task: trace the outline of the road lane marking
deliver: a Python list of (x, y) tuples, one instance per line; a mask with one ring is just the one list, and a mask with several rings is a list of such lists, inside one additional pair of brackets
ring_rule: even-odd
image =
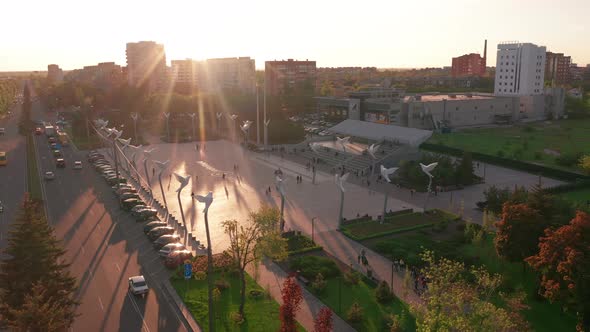
[(139, 309), (139, 308), (133, 297), (130, 292), (127, 292), (127, 295), (131, 302), (134, 308), (140, 317), (141, 318), (143, 327), (149, 332), (150, 331), (145, 320), (144, 316)]
[(119, 263), (115, 263), (116, 269), (117, 267), (118, 272), (121, 272), (121, 269), (119, 265), (117, 264)]
[(103, 312), (105, 311), (104, 308), (104, 306), (100, 297), (99, 295), (98, 297), (98, 301), (101, 308)]

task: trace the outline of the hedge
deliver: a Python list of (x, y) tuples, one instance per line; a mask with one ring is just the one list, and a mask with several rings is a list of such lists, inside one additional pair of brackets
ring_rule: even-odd
[(357, 237), (352, 234), (346, 229), (340, 229), (341, 232), (346, 236), (356, 241), (362, 241), (380, 237), (391, 235), (404, 232), (412, 231), (418, 229), (424, 228), (431, 227), (438, 223), (430, 223), (428, 224), (423, 224), (396, 229), (379, 233), (372, 234), (364, 237)]
[[(472, 155), (473, 159), (501, 166), (544, 176), (570, 182), (576, 181), (580, 179), (586, 180), (590, 180), (590, 176), (582, 174), (526, 162), (512, 159), (504, 158), (492, 155), (469, 151)], [(438, 144), (426, 143), (421, 143), (420, 148), (424, 150), (447, 154), (459, 157), (463, 156), (464, 150), (459, 149)]]
[[(349, 220), (343, 220), (342, 222), (342, 226), (347, 226), (356, 224), (360, 223), (369, 222), (373, 221), (372, 217), (367, 215), (357, 218)], [(386, 219), (388, 218), (397, 216), (402, 215), (414, 213), (414, 210), (411, 208), (407, 208), (409, 209), (404, 209), (386, 213)]]
[(315, 246), (313, 247), (309, 247), (298, 250), (288, 252), (288, 256), (293, 256), (305, 253), (324, 250), (322, 246)]

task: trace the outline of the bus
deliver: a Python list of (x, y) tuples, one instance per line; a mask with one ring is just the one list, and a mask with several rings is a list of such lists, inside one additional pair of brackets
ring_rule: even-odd
[(63, 132), (59, 132), (58, 135), (58, 139), (61, 145), (63, 146), (67, 146), (69, 145), (69, 141), (67, 133)]
[(7, 161), (6, 152), (2, 151), (0, 151), (0, 166), (4, 166), (7, 165)]

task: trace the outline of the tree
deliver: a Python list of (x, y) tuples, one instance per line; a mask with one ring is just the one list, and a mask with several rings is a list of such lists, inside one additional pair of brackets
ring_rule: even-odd
[(545, 236), (541, 238), (538, 246), (539, 252), (525, 260), (536, 270), (542, 273), (540, 294), (552, 301), (559, 300), (564, 306), (578, 312), (578, 331), (590, 331), (590, 215), (579, 211), (569, 224), (554, 230), (550, 228), (545, 230)]
[(280, 260), (287, 256), (287, 245), (286, 240), (276, 233), (279, 212), (275, 209), (266, 207), (262, 207), (259, 211), (250, 213), (250, 218), (248, 226), (238, 225), (237, 220), (228, 220), (223, 222), (224, 230), (230, 240), (230, 246), (228, 251), (232, 257), (240, 275), (240, 299), (239, 314), (243, 316), (246, 296), (246, 267), (251, 263), (259, 259), (264, 256), (269, 256), (275, 259)]
[(389, 286), (387, 282), (383, 280), (383, 281), (380, 282), (378, 286), (375, 290), (375, 296), (378, 302), (381, 303), (386, 303), (392, 300), (393, 295)]
[(543, 232), (545, 225), (538, 211), (530, 208), (525, 204), (515, 204), (505, 203), (503, 208), (502, 219), (496, 223), (497, 230), (495, 240), (495, 246), (497, 255), (511, 262), (523, 262), (523, 269), (525, 268), (524, 259), (536, 253), (539, 239)]
[(295, 316), (296, 318), (296, 313), (299, 309), (303, 298), (301, 289), (294, 276), (290, 275), (284, 282), (281, 291), (283, 304), (280, 307), (281, 332), (293, 332), (297, 331), (296, 323)]
[(333, 314), (331, 310), (327, 307), (322, 307), (319, 311), (314, 321), (314, 332), (331, 332), (333, 329)]
[(590, 155), (584, 155), (584, 156), (580, 158), (579, 166), (586, 172), (590, 174)]
[(515, 330), (518, 324), (514, 322), (514, 315), (520, 316), (519, 312), (512, 312), (497, 305), (495, 299), (502, 294), (497, 292), (502, 280), (500, 275), (487, 272), (483, 267), (466, 269), (463, 263), (457, 262), (444, 258), (437, 259), (432, 251), (425, 250), (421, 255), (426, 266), (422, 271), (428, 281), (428, 290), (422, 294), (423, 305), (413, 306), (412, 310), (416, 315), (417, 331), (506, 331)]
[(469, 151), (464, 151), (463, 157), (459, 163), (456, 167), (455, 174), (457, 184), (468, 185), (473, 184), (474, 177), (473, 168), (473, 162), (472, 155)]
[(315, 280), (312, 283), (312, 287), (316, 292), (320, 293), (326, 288), (327, 284), (327, 282), (321, 273), (318, 273), (316, 276)]
[(540, 184), (536, 184), (527, 195), (527, 203), (528, 207), (538, 211), (540, 215), (547, 223), (551, 223), (554, 219), (556, 211), (555, 204), (555, 200), (554, 196), (548, 193), (542, 188)]
[(510, 199), (510, 189), (506, 187), (506, 188), (501, 189), (493, 185), (484, 190), (484, 196), (487, 203), (486, 208), (487, 210), (492, 212), (496, 215), (500, 215), (502, 212), (502, 207), (504, 203)]
[[(74, 294), (77, 290), (76, 279), (70, 275), (68, 269), (71, 264), (63, 262), (64, 250), (53, 234), (53, 230), (42, 216), (39, 204), (30, 200), (27, 196), (19, 213), (9, 232), (8, 245), (4, 252), (7, 257), (0, 262), (0, 315), (3, 319), (0, 324), (4, 323), (14, 326), (23, 326), (22, 330), (40, 330), (47, 331), (60, 327), (68, 328), (73, 322), (76, 316), (75, 311), (79, 303), (74, 300)], [(35, 319), (28, 318), (29, 309), (43, 312), (46, 317), (53, 317), (55, 320)], [(48, 306), (39, 307), (41, 304), (52, 304)], [(38, 324), (50, 324), (44, 326)]]

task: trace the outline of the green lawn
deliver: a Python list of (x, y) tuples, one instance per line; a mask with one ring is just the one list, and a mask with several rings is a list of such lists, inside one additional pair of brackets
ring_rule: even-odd
[(562, 153), (572, 153), (581, 152), (585, 154), (590, 153), (590, 141), (587, 136), (590, 129), (590, 119), (578, 119), (574, 120), (565, 120), (551, 121), (550, 123), (542, 122), (515, 127), (462, 130), (458, 132), (447, 134), (435, 133), (427, 143), (440, 144), (466, 150), (498, 156), (500, 150), (505, 157), (543, 164), (547, 166), (571, 170), (580, 170), (575, 167), (565, 167), (557, 165), (554, 156), (544, 153), (544, 149), (549, 149)]
[[(231, 313), (238, 310), (240, 297), (239, 290), (239, 279), (231, 274), (226, 274), (226, 279), (229, 283), (230, 287), (222, 292), (215, 304), (216, 327), (216, 331), (278, 331), (280, 327), (279, 310), (279, 306), (277, 302), (265, 296), (259, 299), (254, 299), (247, 295), (245, 307), (245, 314), (246, 320), (240, 325), (236, 325), (231, 318)], [(199, 281), (192, 279), (187, 282), (184, 280), (171, 280), (172, 284), (195, 318), (203, 331), (208, 331), (208, 309), (207, 284), (206, 280)], [(251, 290), (259, 290), (264, 291), (248, 274), (246, 277), (247, 282), (246, 291), (248, 295)], [(221, 277), (221, 273), (215, 273), (215, 280)], [(300, 326), (299, 331), (306, 331)]]
[(568, 192), (560, 194), (562, 197), (572, 202), (579, 202), (585, 204), (589, 199), (590, 201), (590, 188), (586, 189), (585, 189)]
[(332, 309), (334, 313), (346, 320), (346, 313), (354, 302), (358, 302), (363, 309), (364, 313), (364, 320), (362, 323), (350, 324), (359, 331), (382, 331), (386, 330), (386, 323), (383, 318), (392, 313), (399, 315), (404, 311), (407, 318), (404, 331), (415, 331), (415, 322), (413, 318), (410, 314), (407, 305), (396, 298), (386, 305), (379, 304), (376, 300), (374, 294), (374, 287), (361, 280), (358, 285), (349, 285), (340, 280), (340, 277), (327, 279), (327, 287), (319, 294), (315, 293), (310, 287), (309, 290), (315, 295), (325, 304)]
[(399, 231), (403, 231), (423, 227), (441, 222), (447, 220), (455, 219), (456, 216), (441, 210), (433, 210), (426, 214), (419, 212), (404, 214), (386, 218), (385, 222), (381, 223), (377, 221), (368, 221), (349, 225), (341, 226), (344, 233), (356, 239), (364, 239)]
[(434, 240), (430, 234), (413, 233), (389, 239), (377, 239), (363, 242), (386, 257), (402, 258), (407, 262), (413, 265), (419, 262), (419, 253), (425, 248), (433, 250), (439, 255), (463, 262), (468, 266), (473, 265), (484, 265), (490, 272), (499, 273), (504, 279), (502, 290), (508, 293), (518, 290), (526, 291), (527, 297), (526, 302), (531, 308), (523, 313), (534, 331), (575, 331), (576, 319), (571, 313), (563, 313), (559, 304), (552, 304), (545, 300), (536, 296), (535, 289), (537, 274), (528, 268), (524, 273), (521, 263), (509, 263), (498, 258), (491, 238), (478, 245), (463, 241), (457, 235), (448, 240)]

